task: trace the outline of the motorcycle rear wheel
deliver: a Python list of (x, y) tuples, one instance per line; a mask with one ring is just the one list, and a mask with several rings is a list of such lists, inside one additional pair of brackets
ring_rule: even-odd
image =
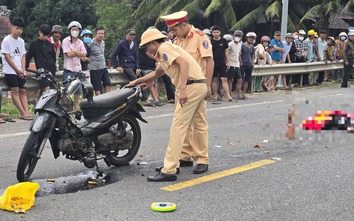
[(37, 154), (42, 143), (46, 141), (41, 133), (42, 132), (34, 132), (32, 131), (27, 139), (20, 156), (17, 169), (17, 178), (19, 182), (23, 182), (28, 181), (35, 168), (37, 163), (39, 159), (37, 156)]
[(115, 166), (120, 166), (129, 164), (129, 163), (136, 155), (137, 154), (140, 147), (141, 141), (141, 130), (138, 122), (135, 117), (134, 117), (130, 115), (125, 115), (122, 117), (122, 121), (127, 123), (128, 127), (127, 126), (127, 130), (130, 130), (133, 134), (133, 142), (131, 147), (129, 148), (127, 153), (122, 156), (119, 156), (119, 151), (117, 156), (112, 154), (107, 156), (111, 163)]

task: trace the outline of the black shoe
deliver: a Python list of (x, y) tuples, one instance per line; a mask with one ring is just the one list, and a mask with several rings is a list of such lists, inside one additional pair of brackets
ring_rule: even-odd
[(208, 164), (197, 164), (194, 170), (193, 171), (194, 174), (200, 174), (204, 173), (208, 171)]
[[(161, 172), (161, 169), (164, 167), (162, 166), (158, 167), (156, 167), (155, 170), (157, 172)], [(176, 168), (176, 174), (179, 174), (180, 172), (180, 168)]]
[(179, 160), (180, 164), (180, 167), (189, 167), (193, 166), (193, 161), (191, 161)]
[(157, 173), (156, 175), (147, 177), (148, 181), (155, 182), (174, 181), (178, 180), (177, 179), (177, 176), (173, 174), (165, 174), (161, 172)]

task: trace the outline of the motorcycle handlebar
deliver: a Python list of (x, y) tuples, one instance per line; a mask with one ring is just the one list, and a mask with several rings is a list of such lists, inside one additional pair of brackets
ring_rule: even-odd
[(37, 74), (39, 74), (37, 70), (29, 69), (31, 68), (26, 68), (26, 71)]

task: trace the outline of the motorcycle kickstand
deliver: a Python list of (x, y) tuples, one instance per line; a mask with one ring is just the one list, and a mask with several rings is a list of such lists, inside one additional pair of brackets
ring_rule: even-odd
[(102, 171), (98, 165), (98, 162), (97, 155), (95, 152), (95, 160), (96, 170), (98, 174), (97, 173), (96, 179), (100, 178), (98, 177), (103, 177), (104, 173), (103, 175), (103, 169)]

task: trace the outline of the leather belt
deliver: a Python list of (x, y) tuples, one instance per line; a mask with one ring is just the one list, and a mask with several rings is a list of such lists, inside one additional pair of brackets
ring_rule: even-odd
[(196, 83), (206, 83), (206, 80), (204, 79), (200, 80), (187, 80), (187, 85), (193, 84)]

